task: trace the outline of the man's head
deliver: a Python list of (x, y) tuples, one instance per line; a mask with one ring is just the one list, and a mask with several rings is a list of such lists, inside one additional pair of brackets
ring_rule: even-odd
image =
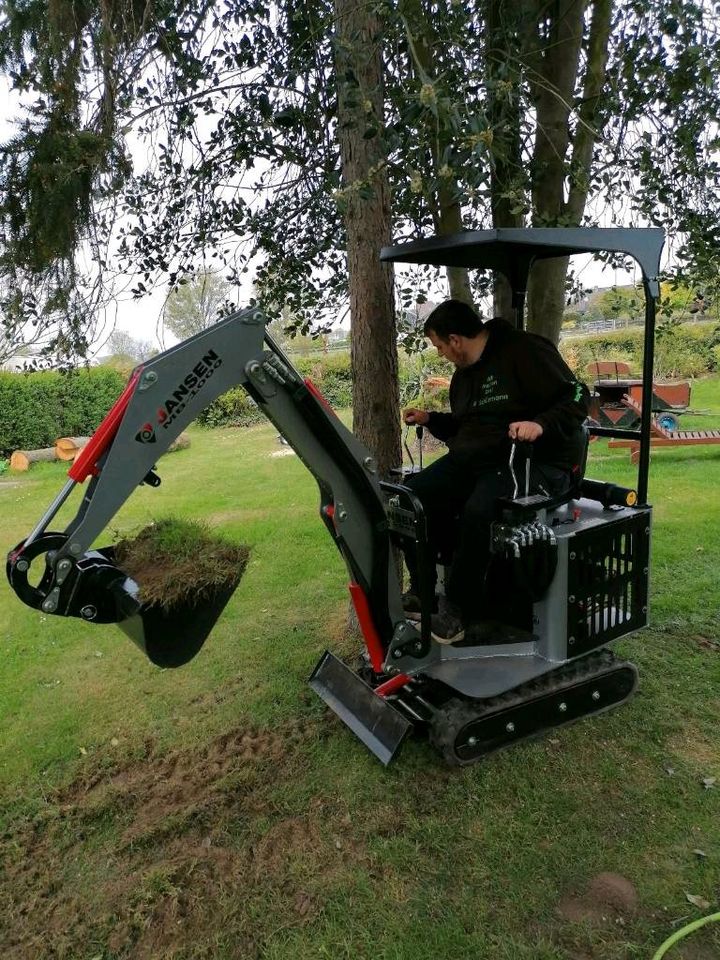
[(441, 356), (460, 367), (470, 366), (478, 360), (484, 348), (487, 336), (483, 323), (474, 309), (468, 304), (456, 299), (449, 299), (441, 304), (432, 311), (425, 321), (423, 331)]

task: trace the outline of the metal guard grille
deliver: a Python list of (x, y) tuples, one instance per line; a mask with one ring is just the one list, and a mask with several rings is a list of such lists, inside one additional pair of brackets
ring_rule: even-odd
[(649, 569), (650, 511), (644, 511), (580, 532), (570, 540), (568, 559), (568, 655), (573, 657), (634, 631), (647, 624)]

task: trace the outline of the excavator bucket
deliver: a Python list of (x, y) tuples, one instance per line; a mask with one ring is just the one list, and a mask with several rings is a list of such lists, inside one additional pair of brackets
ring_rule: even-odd
[(236, 588), (234, 583), (230, 588), (218, 591), (195, 602), (174, 603), (170, 608), (154, 604), (140, 604), (136, 613), (118, 624), (124, 633), (140, 648), (153, 663), (161, 667), (179, 667), (190, 661), (199, 652)]
[(388, 765), (397, 753), (412, 724), (380, 696), (355, 673), (327, 650), (316, 666), (309, 680), (309, 684), (326, 704), (356, 735), (384, 765)]
[[(218, 585), (200, 590), (194, 594), (162, 604), (142, 602), (138, 599), (139, 588), (136, 582), (115, 568), (119, 576), (108, 586), (114, 595), (114, 606), (118, 613), (113, 619), (127, 636), (140, 648), (153, 663), (161, 667), (179, 667), (192, 660), (202, 647), (239, 583), (243, 570), (239, 568), (236, 578)], [(110, 562), (114, 561), (115, 548), (110, 547), (97, 551)]]

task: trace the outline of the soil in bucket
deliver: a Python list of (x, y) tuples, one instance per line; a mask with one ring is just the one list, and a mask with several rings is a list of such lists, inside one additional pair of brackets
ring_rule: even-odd
[(201, 523), (171, 518), (162, 520), (143, 529), (134, 538), (121, 541), (113, 549), (115, 563), (138, 585), (141, 608), (139, 615), (120, 626), (146, 653), (153, 662), (161, 666), (178, 666), (188, 661), (198, 652), (239, 583), (249, 560), (249, 548), (220, 539)]

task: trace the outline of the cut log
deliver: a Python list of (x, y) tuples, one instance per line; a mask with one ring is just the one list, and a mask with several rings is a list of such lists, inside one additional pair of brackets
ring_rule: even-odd
[(10, 469), (14, 471), (27, 471), (33, 463), (55, 461), (58, 459), (56, 453), (55, 447), (24, 451), (20, 450), (13, 452), (10, 459)]
[(56, 454), (58, 459), (64, 461), (70, 461), (75, 459), (78, 453), (89, 441), (90, 437), (64, 437), (56, 440), (55, 445)]
[(170, 453), (190, 447), (190, 438), (186, 433), (181, 433), (171, 444), (166, 453)]

